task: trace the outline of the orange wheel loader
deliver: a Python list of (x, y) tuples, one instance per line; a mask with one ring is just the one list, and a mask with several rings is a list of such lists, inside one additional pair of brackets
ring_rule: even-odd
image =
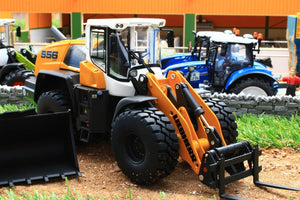
[[(156, 19), (138, 18), (126, 19), (89, 19), (85, 25), (85, 40), (65, 40), (45, 46), (37, 56), (35, 71), (35, 77), (27, 80), (23, 92), (36, 103), (38, 115), (61, 112), (70, 111), (72, 124), (76, 137), (83, 141), (88, 141), (93, 134), (110, 133), (113, 153), (116, 161), (123, 172), (130, 180), (138, 184), (150, 184), (168, 175), (174, 170), (179, 156), (188, 163), (199, 178), (201, 182), (213, 188), (219, 188), (220, 197), (230, 199), (238, 199), (225, 193), (225, 185), (248, 176), (253, 176), (254, 184), (286, 189), (297, 190), (300, 189), (269, 184), (260, 182), (258, 178), (261, 167), (258, 163), (258, 158), (261, 152), (257, 147), (252, 147), (248, 141), (236, 142), (237, 130), (234, 116), (228, 111), (213, 111), (212, 107), (223, 109), (224, 105), (213, 100), (207, 99), (202, 99), (179, 72), (173, 71), (169, 72), (167, 78), (163, 77), (160, 62), (160, 28), (165, 25), (165, 19)], [(225, 112), (222, 124), (218, 118), (221, 112)], [(243, 162), (248, 162), (247, 168)]]

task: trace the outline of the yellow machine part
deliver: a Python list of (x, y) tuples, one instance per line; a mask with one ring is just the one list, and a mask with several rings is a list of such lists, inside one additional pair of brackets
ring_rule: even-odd
[(205, 152), (209, 150), (210, 146), (204, 126), (200, 118), (197, 119), (198, 129), (196, 132), (190, 119), (187, 111), (185, 107), (180, 107), (177, 109), (167, 96), (167, 86), (171, 88), (173, 93), (176, 94), (175, 89), (177, 83), (186, 83), (194, 99), (195, 99), (199, 106), (201, 106), (205, 113), (203, 115), (209, 125), (215, 127), (222, 139), (222, 143), (226, 145), (218, 118), (216, 116), (213, 112), (179, 72), (169, 71), (167, 79), (156, 79), (154, 75), (150, 73), (147, 74), (148, 80), (148, 95), (151, 96), (157, 97), (157, 100), (154, 101), (154, 105), (166, 115), (170, 120), (174, 127), (177, 134), (179, 138), (179, 143), (180, 147), (179, 152), (180, 156), (191, 166), (195, 173), (199, 174), (201, 163), (202, 158)]
[(35, 66), (35, 75), (36, 77), (41, 69), (46, 70), (54, 70), (65, 69), (78, 72), (80, 71), (80, 69), (75, 67), (68, 66), (64, 64), (64, 60), (70, 46), (75, 45), (85, 45), (85, 41), (83, 40), (61, 40), (63, 41), (56, 42), (48, 45), (41, 49), (38, 54)]
[(105, 89), (106, 87), (104, 73), (97, 67), (90, 62), (86, 60), (80, 63), (80, 84), (83, 85), (99, 89)]

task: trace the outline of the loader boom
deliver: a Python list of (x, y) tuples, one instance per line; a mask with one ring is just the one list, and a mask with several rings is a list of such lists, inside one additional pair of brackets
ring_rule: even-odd
[(206, 120), (207, 123), (216, 128), (222, 139), (222, 144), (226, 145), (224, 140), (219, 122), (216, 116), (195, 91), (191, 87), (188, 83), (180, 73), (172, 71), (168, 75), (166, 79), (157, 80), (153, 74), (149, 73), (148, 76), (149, 81), (148, 83), (149, 93), (148, 91), (149, 96), (159, 97), (153, 103), (155, 107), (164, 112), (167, 117), (168, 117), (175, 128), (177, 134), (179, 138), (179, 142), (180, 146), (179, 153), (182, 158), (189, 163), (192, 168), (196, 174), (199, 174), (200, 167), (203, 154), (211, 148), (211, 144), (215, 142), (210, 141), (205, 130), (209, 131), (209, 127), (205, 126), (200, 116), (198, 116), (196, 121), (198, 129), (196, 131), (187, 110), (189, 108), (179, 104), (179, 97), (174, 96), (173, 103), (168, 96), (168, 93), (176, 94), (176, 90), (178, 90), (180, 86), (177, 84), (182, 83), (188, 85), (188, 90), (197, 104), (201, 105), (201, 109), (203, 109), (203, 116)]

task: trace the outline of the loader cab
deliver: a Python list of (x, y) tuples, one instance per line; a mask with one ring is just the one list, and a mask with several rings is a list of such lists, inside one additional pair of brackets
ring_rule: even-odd
[[(0, 49), (5, 48), (11, 47), (12, 48), (14, 44), (13, 39), (13, 25), (15, 21), (16, 20), (10, 19), (0, 19)], [(21, 31), (17, 31), (18, 33)]]
[[(16, 62), (15, 61), (14, 55), (13, 57), (14, 51), (11, 49), (14, 47), (14, 43), (13, 39), (14, 39), (13, 31), (15, 20), (13, 19), (0, 19), (0, 68), (8, 63)], [(17, 37), (20, 33), (20, 31), (17, 27)]]
[(87, 24), (87, 29), (90, 32), (87, 43), (89, 51), (89, 58), (91, 62), (103, 71), (108, 78), (123, 82), (130, 82), (130, 77), (134, 77), (140, 74), (145, 74), (145, 70), (156, 71), (159, 75), (160, 67), (160, 48), (159, 44), (160, 42), (159, 27), (164, 25), (165, 21), (163, 20), (150, 20), (138, 21), (132, 20), (128, 21), (120, 19), (116, 20), (112, 19), (113, 20), (106, 20), (106, 24), (100, 25), (104, 20), (97, 21), (98, 25), (92, 25), (92, 23), (96, 24), (95, 20), (89, 20)]

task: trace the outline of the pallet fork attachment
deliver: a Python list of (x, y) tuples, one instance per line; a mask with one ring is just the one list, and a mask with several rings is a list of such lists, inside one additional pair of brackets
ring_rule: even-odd
[(67, 176), (74, 175), (82, 176), (79, 170), (75, 149), (75, 146), (70, 114), (69, 112), (41, 114), (36, 115), (34, 109), (31, 110), (7, 112), (0, 114), (0, 128), (1, 132), (0, 149), (0, 185), (7, 185), (12, 186), (16, 183), (26, 182), (30, 184), (35, 180), (43, 180), (47, 182), (50, 178), (59, 177), (63, 179)]
[[(195, 173), (197, 173), (201, 182), (210, 187), (219, 189), (219, 197), (227, 199), (243, 199), (238, 197), (229, 195), (225, 193), (225, 188), (226, 184), (245, 178), (249, 176), (253, 176), (254, 184), (258, 186), (265, 186), (299, 191), (300, 189), (296, 188), (266, 183), (259, 181), (258, 175), (262, 168), (258, 163), (258, 159), (261, 154), (261, 150), (256, 146), (254, 149), (248, 141), (233, 143), (227, 145), (222, 134), (222, 131), (218, 120), (211, 110), (207, 109), (207, 105), (199, 97), (179, 72), (169, 71), (167, 79), (162, 79), (158, 81), (149, 73), (147, 77), (150, 96), (160, 97), (154, 102), (156, 106), (165, 113), (171, 113), (170, 121), (174, 120), (173, 124), (176, 130), (177, 126), (182, 147), (179, 151), (181, 157), (189, 163)], [(190, 119), (190, 123), (187, 123), (184, 119)], [(162, 96), (160, 88), (164, 88)], [(244, 164), (248, 161), (248, 166)], [(230, 175), (225, 174), (225, 170)]]
[[(259, 159), (258, 159), (262, 152), (257, 145), (254, 149), (248, 141), (244, 141), (213, 149), (206, 152), (202, 159), (202, 163), (199, 175), (199, 179), (205, 184), (210, 187), (215, 188), (219, 188), (219, 196), (225, 199), (240, 200), (245, 198), (242, 198), (226, 194), (225, 189), (226, 184), (242, 179), (249, 176), (253, 176), (253, 181), (256, 186), (262, 186), (288, 190), (300, 191), (300, 188), (291, 187), (267, 183), (259, 181), (259, 173), (262, 169), (262, 166), (259, 166)], [(231, 175), (225, 177), (225, 172), (232, 166), (237, 166), (245, 161), (248, 161), (249, 169), (239, 169), (234, 172), (231, 171)]]

